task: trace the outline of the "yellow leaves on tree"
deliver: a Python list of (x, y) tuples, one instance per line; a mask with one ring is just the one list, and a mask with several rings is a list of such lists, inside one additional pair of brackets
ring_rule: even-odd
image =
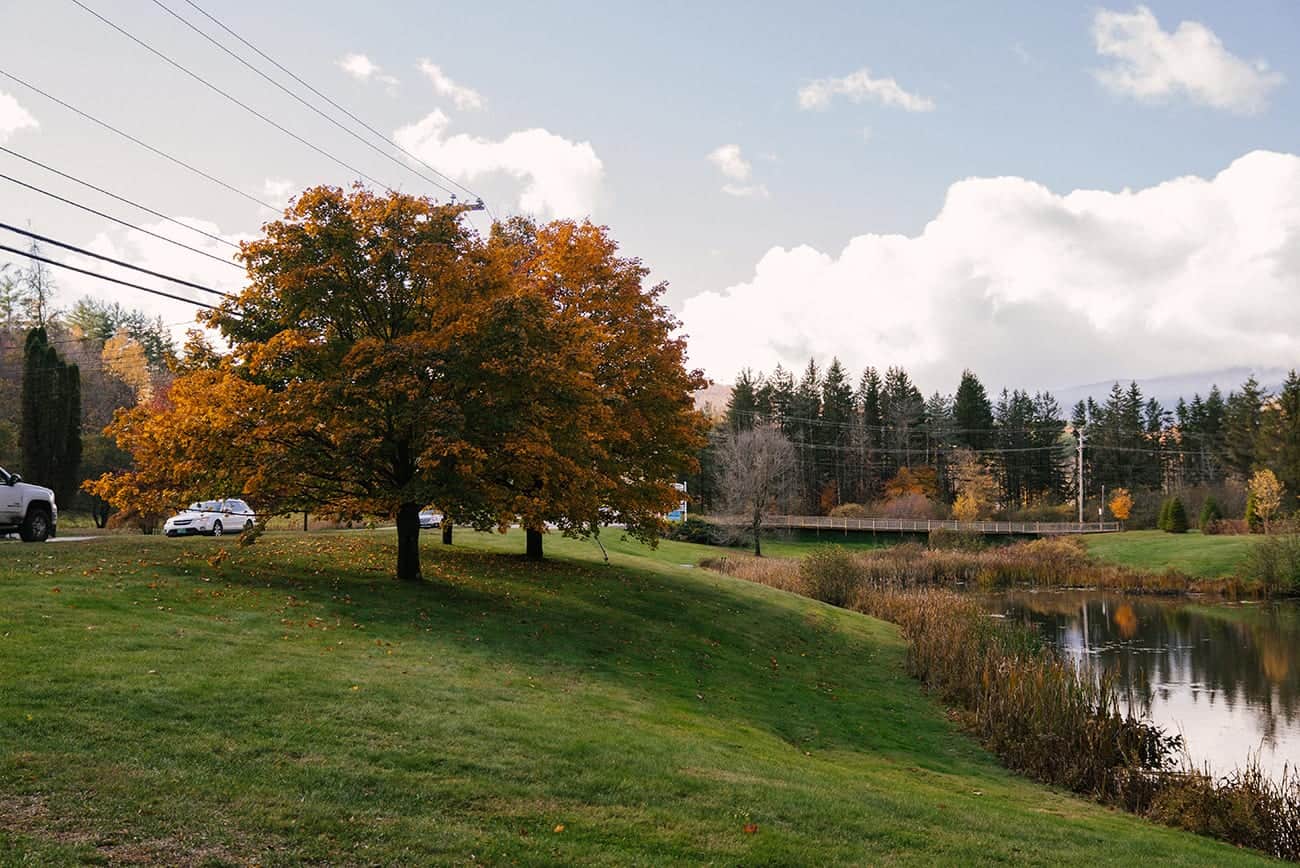
[(901, 467), (893, 478), (884, 484), (885, 496), (890, 500), (895, 500), (910, 496), (920, 496), (931, 500), (936, 496), (938, 488), (936, 470), (931, 467)]
[(1134, 503), (1132, 495), (1126, 488), (1117, 488), (1113, 492), (1108, 504), (1111, 515), (1118, 521), (1123, 522), (1129, 520)]
[(1248, 490), (1253, 499), (1255, 514), (1263, 524), (1265, 534), (1269, 533), (1271, 520), (1281, 507), (1283, 496), (1283, 485), (1273, 471), (1268, 469), (1261, 469), (1254, 473), (1248, 483)]
[(132, 456), (132, 469), (104, 475), (84, 483), (83, 488), (113, 505), (119, 512), (118, 521), (133, 521), (148, 531), (165, 515), (192, 500), (240, 492), (257, 456), (246, 451), (246, 433), (264, 413), (265, 391), (223, 370), (208, 370), (177, 378), (166, 391), (148, 403), (118, 410), (106, 431)]
[(138, 403), (147, 403), (153, 399), (153, 383), (147, 357), (142, 344), (123, 331), (119, 331), (105, 342), (102, 352), (103, 367), (131, 387), (135, 394)]
[(953, 517), (960, 521), (975, 521), (988, 518), (996, 507), (998, 492), (997, 481), (987, 466), (976, 453), (970, 450), (957, 450), (952, 470), (957, 495), (953, 508)]

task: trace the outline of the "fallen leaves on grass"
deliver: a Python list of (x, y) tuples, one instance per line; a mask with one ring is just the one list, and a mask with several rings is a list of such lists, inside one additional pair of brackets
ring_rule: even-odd
[(744, 834), (756, 834), (759, 828), (757, 823), (746, 823), (743, 828)]

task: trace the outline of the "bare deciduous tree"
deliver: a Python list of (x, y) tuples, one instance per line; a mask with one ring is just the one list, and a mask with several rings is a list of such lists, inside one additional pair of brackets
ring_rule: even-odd
[(766, 426), (725, 433), (718, 445), (718, 478), (719, 488), (727, 514), (743, 519), (743, 526), (752, 534), (755, 556), (761, 556), (760, 534), (765, 516), (781, 509), (793, 495), (796, 488), (797, 460), (794, 445), (775, 427)]

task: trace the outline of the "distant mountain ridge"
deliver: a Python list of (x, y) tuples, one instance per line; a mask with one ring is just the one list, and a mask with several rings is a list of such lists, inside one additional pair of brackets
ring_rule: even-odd
[[(1252, 374), (1265, 390), (1276, 393), (1289, 372), (1281, 368), (1252, 368), (1242, 366), (1195, 373), (1134, 379), (1147, 399), (1154, 398), (1168, 409), (1173, 409), (1180, 397), (1190, 401), (1198, 393), (1203, 399), (1216, 384), (1224, 396), (1236, 389)], [(1066, 414), (1079, 401), (1090, 397), (1097, 402), (1104, 401), (1116, 380), (1107, 380), (1084, 385), (1050, 390)], [(1132, 379), (1119, 379), (1120, 386), (1127, 387)]]

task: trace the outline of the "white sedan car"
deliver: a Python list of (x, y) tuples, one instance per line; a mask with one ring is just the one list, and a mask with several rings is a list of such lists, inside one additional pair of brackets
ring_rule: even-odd
[(419, 526), (422, 528), (437, 528), (441, 525), (443, 518), (442, 514), (429, 510), (422, 510), (419, 514)]
[(168, 537), (196, 534), (220, 536), (228, 531), (237, 533), (252, 527), (257, 516), (244, 501), (237, 499), (196, 501), (164, 523), (164, 532)]

